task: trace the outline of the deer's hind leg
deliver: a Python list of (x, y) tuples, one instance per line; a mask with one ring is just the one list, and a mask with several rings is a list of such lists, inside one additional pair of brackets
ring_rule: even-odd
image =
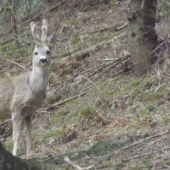
[(32, 115), (29, 115), (25, 117), (25, 123), (27, 131), (27, 153), (30, 153), (31, 151), (31, 119)]

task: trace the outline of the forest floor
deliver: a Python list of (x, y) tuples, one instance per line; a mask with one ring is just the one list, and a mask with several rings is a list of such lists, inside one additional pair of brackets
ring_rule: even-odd
[[(50, 31), (56, 32), (56, 39), (53, 48), (52, 60), (47, 97), (43, 106), (33, 115), (32, 138), (33, 152), (26, 158), (32, 158), (37, 157), (42, 158), (45, 163), (55, 163), (59, 169), (105, 170), (120, 169), (124, 170), (151, 169), (170, 169), (170, 147), (169, 143), (170, 139), (170, 88), (169, 84), (170, 76), (170, 70), (165, 64), (159, 65), (158, 61), (146, 75), (139, 77), (134, 76), (131, 59), (128, 50), (127, 29), (126, 24), (128, 11), (126, 1), (112, 1), (108, 4), (101, 1), (74, 0), (72, 1), (58, 1), (42, 7), (31, 15), (26, 17), (17, 25), (18, 31), (18, 43), (10, 29), (10, 25), (4, 26), (0, 33), (0, 54), (1, 58), (0, 65), (0, 74), (1, 78), (18, 75), (26, 71), (31, 70), (33, 43), (28, 22), (33, 19), (40, 26), (43, 16), (49, 21)], [(167, 26), (168, 21), (169, 11), (159, 4), (159, 19), (157, 25), (157, 32), (161, 43), (158, 48), (159, 56), (168, 57), (168, 52), (167, 45), (169, 41), (168, 35), (170, 31)], [(13, 144), (11, 132), (11, 119), (0, 125), (3, 144), (7, 150), (12, 151)], [(19, 156), (25, 159), (25, 136), (26, 132), (24, 126), (22, 132), (21, 143), (19, 149)]]

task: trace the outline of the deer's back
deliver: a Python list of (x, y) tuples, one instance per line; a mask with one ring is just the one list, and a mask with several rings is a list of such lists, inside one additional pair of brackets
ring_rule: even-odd
[(45, 91), (40, 93), (41, 92), (36, 93), (29, 85), (29, 77), (30, 73), (25, 73), (27, 74), (24, 74), (14, 77), (3, 79), (0, 80), (0, 119), (6, 119), (11, 117), (12, 112), (20, 111), (23, 116), (25, 115), (31, 114), (38, 109), (41, 105), (45, 97)]
[(12, 83), (12, 79), (11, 78), (8, 78), (4, 79), (0, 79), (0, 119), (3, 119), (10, 118), (10, 109), (11, 101), (13, 100), (11, 100), (14, 93), (14, 87)]

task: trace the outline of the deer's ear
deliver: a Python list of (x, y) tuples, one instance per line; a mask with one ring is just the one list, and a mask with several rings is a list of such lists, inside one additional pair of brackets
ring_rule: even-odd
[(43, 19), (43, 23), (41, 28), (42, 32), (41, 39), (43, 42), (47, 41), (47, 37), (48, 27), (47, 20)]
[(39, 42), (39, 37), (37, 33), (37, 28), (35, 23), (33, 22), (30, 23), (31, 31), (33, 36), (35, 41), (37, 42), (35, 43)]
[(49, 44), (51, 47), (52, 43), (53, 45), (56, 39), (56, 34), (53, 32), (47, 39), (48, 46)]

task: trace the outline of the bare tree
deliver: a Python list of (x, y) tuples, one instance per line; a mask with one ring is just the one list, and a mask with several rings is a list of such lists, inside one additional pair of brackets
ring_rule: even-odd
[(39, 163), (34, 162), (34, 163), (30, 161), (30, 162), (26, 160), (23, 160), (19, 158), (14, 156), (10, 153), (4, 149), (0, 141), (0, 170), (18, 170), (18, 168), (22, 170), (24, 169), (27, 170), (41, 170), (41, 164)]
[(132, 57), (132, 59), (134, 66), (135, 73), (138, 75), (141, 75), (145, 73), (149, 68), (151, 64), (153, 64), (156, 59), (156, 58), (152, 53), (153, 49), (156, 47), (157, 41), (157, 35), (155, 29), (155, 18), (156, 14), (157, 0), (130, 0), (129, 5), (128, 27), (128, 31), (129, 51)]
[(0, 170), (56, 170), (56, 169), (60, 170), (60, 168), (56, 165), (57, 163), (56, 161), (52, 161), (49, 163), (45, 163), (39, 158), (28, 159), (23, 159), (13, 156), (12, 154), (5, 150), (5, 149), (1, 143), (0, 141)]

